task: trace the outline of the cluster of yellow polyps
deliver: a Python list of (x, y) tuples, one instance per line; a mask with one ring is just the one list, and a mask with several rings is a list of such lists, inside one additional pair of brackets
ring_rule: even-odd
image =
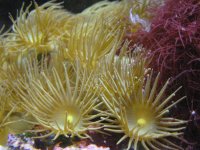
[[(139, 13), (136, 15), (148, 16), (145, 11), (148, 5), (147, 1), (133, 1), (126, 0), (119, 2), (109, 2), (105, 1), (98, 3), (79, 14), (73, 14), (62, 9), (61, 4), (51, 1), (41, 6), (34, 3), (35, 7), (34, 11), (29, 11), (29, 7), (21, 10), (16, 20), (11, 17), (13, 23), (12, 30), (1, 35), (0, 50), (1, 61), (0, 88), (0, 144), (5, 144), (8, 133), (39, 132), (44, 132), (38, 138), (54, 135), (54, 139), (61, 135), (64, 135), (69, 138), (75, 136), (82, 138), (91, 138), (87, 131), (94, 130), (97, 132), (101, 129), (112, 132), (125, 134), (116, 144), (120, 143), (129, 137), (128, 150), (133, 143), (135, 150), (138, 149), (138, 142), (146, 149), (180, 149), (182, 148), (169, 141), (168, 137), (178, 137), (186, 122), (178, 119), (167, 117), (166, 113), (182, 99), (170, 104), (171, 98), (175, 95), (176, 91), (167, 97), (164, 94), (167, 84), (157, 93), (157, 85), (159, 74), (155, 80), (152, 77), (151, 72), (146, 66), (148, 61), (143, 58), (144, 49), (140, 46), (136, 46), (130, 50), (127, 42), (123, 41), (124, 31), (131, 27), (131, 23), (129, 17), (130, 10), (135, 10), (131, 13)], [(43, 130), (34, 130), (34, 125), (40, 125)], [(138, 28), (134, 24), (132, 28)]]

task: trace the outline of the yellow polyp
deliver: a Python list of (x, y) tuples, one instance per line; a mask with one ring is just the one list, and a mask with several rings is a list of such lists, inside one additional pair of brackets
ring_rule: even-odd
[(55, 52), (65, 45), (72, 27), (73, 22), (72, 15), (70, 12), (65, 11), (60, 3), (56, 3), (55, 1), (52, 1), (40, 6), (38, 6), (34, 1), (35, 9), (30, 11), (28, 6), (25, 10), (23, 6), (18, 15), (16, 21), (11, 15), (10, 18), (13, 23), (12, 32), (6, 33), (5, 46), (8, 50), (8, 56), (13, 56), (13, 52), (16, 56), (13, 59), (18, 57), (18, 55), (26, 56), (32, 54), (36, 51), (36, 54), (53, 52)]
[[(175, 118), (171, 118), (164, 114), (168, 111), (168, 110), (184, 98), (180, 99), (173, 103), (169, 105), (168, 104), (170, 100), (175, 94), (179, 90), (177, 90), (167, 97), (165, 99), (164, 94), (167, 87), (168, 81), (165, 84), (157, 94), (157, 88), (159, 77), (157, 74), (156, 80), (152, 80), (153, 72), (146, 74), (145, 62), (141, 62), (138, 57), (134, 62), (130, 58), (117, 64), (113, 63), (109, 68), (105, 75), (100, 78), (102, 86), (102, 98), (110, 111), (111, 114), (109, 114), (110, 118), (108, 127), (104, 130), (110, 131), (116, 133), (125, 133), (117, 143), (118, 144), (125, 140), (125, 139), (129, 138), (127, 149), (128, 150), (133, 146), (134, 150), (143, 149), (147, 150), (150, 149), (183, 149), (183, 148), (170, 141), (171, 137), (178, 138), (182, 131), (185, 127), (184, 120), (180, 120)], [(119, 54), (119, 58), (116, 62), (121, 59)], [(114, 67), (113, 72), (111, 67)], [(116, 122), (115, 126), (112, 124)], [(153, 85), (150, 85), (152, 81)], [(131, 70), (134, 68), (136, 70)], [(141, 147), (139, 148), (139, 144)]]
[(137, 120), (137, 124), (141, 127), (145, 125), (146, 124), (146, 120), (142, 118), (141, 118)]
[(33, 116), (26, 114), (23, 113), (25, 112), (14, 112), (9, 116), (8, 121), (11, 122), (16, 122), (14, 123), (8, 124), (7, 127), (8, 128), (10, 133), (15, 134), (20, 134), (26, 131), (27, 130), (31, 130), (34, 126), (34, 125), (29, 123), (23, 120), (27, 120), (33, 122), (35, 121), (35, 118)]

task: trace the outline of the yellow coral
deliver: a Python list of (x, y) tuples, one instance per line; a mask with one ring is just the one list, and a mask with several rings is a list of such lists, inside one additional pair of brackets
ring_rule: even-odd
[(124, 0), (120, 1), (116, 1), (112, 2), (106, 1), (101, 1), (95, 4), (84, 10), (84, 11), (77, 15), (78, 17), (87, 18), (103, 18), (106, 20), (110, 20), (112, 17), (112, 21), (109, 24), (114, 25), (119, 22), (126, 28), (129, 29), (130, 26), (131, 33), (132, 32), (136, 32), (139, 28), (144, 27), (144, 28), (149, 30), (150, 26), (150, 24), (148, 20), (151, 18), (152, 14), (150, 14), (147, 10), (151, 7), (155, 7), (160, 4), (159, 3), (158, 1), (142, 0), (133, 0), (135, 1), (127, 0)]
[(27, 112), (30, 112), (37, 120), (46, 130), (51, 130), (51, 132), (45, 136), (55, 134), (55, 139), (62, 134), (68, 137), (73, 136), (77, 136), (83, 138), (90, 138), (86, 131), (91, 130), (98, 130), (93, 126), (98, 122), (91, 122), (91, 120), (100, 114), (91, 114), (94, 110), (100, 103), (97, 103), (97, 97), (95, 96), (96, 92), (92, 93), (89, 92), (92, 87), (92, 76), (88, 78), (85, 73), (81, 73), (79, 64), (74, 66), (75, 71), (75, 78), (73, 81), (74, 76), (70, 76), (70, 72), (68, 69), (68, 65), (65, 64), (62, 71), (58, 70), (54, 67), (49, 70), (49, 73), (42, 72), (41, 74), (43, 78), (31, 78), (30, 82), (25, 82), (22, 78), (18, 83), (13, 85), (14, 90), (18, 93), (19, 97), (22, 101), (23, 105)]
[[(129, 49), (128, 46), (129, 42), (125, 42), (125, 44), (121, 47), (119, 56), (114, 53), (116, 52), (110, 53), (111, 54), (105, 56), (99, 63), (100, 76), (100, 82), (105, 81), (110, 81), (110, 83), (112, 78), (113, 80), (111, 81), (116, 82), (121, 81), (121, 78), (126, 79), (126, 86), (130, 88), (127, 89), (136, 88), (137, 88), (138, 83), (142, 81), (140, 80), (144, 80), (144, 76), (148, 71), (149, 69), (145, 66), (147, 66), (148, 62), (144, 57), (144, 55), (145, 49), (140, 46), (136, 45), (134, 49)], [(109, 88), (111, 94), (112, 93), (119, 94), (124, 92), (120, 90), (122, 85), (123, 87), (123, 83), (116, 83), (115, 85), (115, 89), (113, 88)], [(104, 94), (107, 94), (109, 97), (109, 93), (104, 90)], [(111, 95), (110, 95), (111, 98), (113, 96)], [(102, 84), (98, 86), (102, 86)]]
[(124, 31), (130, 22), (128, 17), (130, 8), (134, 7), (138, 3), (127, 0), (116, 2), (102, 1), (97, 3), (86, 9), (82, 12), (73, 17), (79, 20), (73, 29), (70, 35), (67, 47), (63, 48), (65, 52), (65, 59), (72, 61), (77, 57), (80, 59), (84, 68), (88, 68), (93, 70), (96, 66), (99, 60), (112, 51), (119, 49), (122, 43), (122, 39), (125, 36)]
[(11, 19), (13, 23), (12, 32), (8, 34), (6, 47), (10, 55), (13, 55), (19, 59), (21, 59), (17, 57), (25, 54), (29, 54), (32, 52), (39, 54), (40, 53), (45, 53), (59, 51), (59, 46), (62, 41), (67, 40), (64, 38), (67, 38), (69, 34), (69, 30), (71, 29), (72, 23), (71, 19), (71, 14), (63, 9), (62, 8), (61, 3), (55, 3), (55, 1), (50, 1), (41, 6), (38, 6), (35, 2), (35, 8), (33, 11), (29, 12), (29, 8), (31, 5), (24, 10), (26, 11), (23, 11), (23, 6), (20, 11), (19, 15), (15, 21), (12, 16)]
[(119, 46), (121, 44), (121, 40), (123, 35), (123, 31), (120, 27), (120, 24), (117, 24), (111, 27), (108, 22), (107, 22), (102, 19), (91, 22), (88, 20), (78, 23), (73, 29), (70, 35), (68, 46), (64, 49), (65, 53), (65, 58), (71, 62), (75, 61), (76, 58), (79, 58), (81, 62), (82, 67), (86, 69), (86, 68), (91, 69), (91, 70), (95, 68), (99, 60), (107, 54), (113, 50), (116, 50)]
[(102, 98), (106, 105), (109, 110), (108, 114), (112, 118), (110, 119), (103, 118), (110, 123), (104, 126), (105, 130), (118, 133), (122, 133), (125, 135), (116, 143), (118, 144), (129, 137), (128, 150), (133, 142), (134, 148), (136, 150), (138, 149), (138, 143), (141, 143), (145, 149), (177, 149), (182, 149), (178, 146), (169, 141), (166, 137), (177, 137), (181, 134), (181, 130), (185, 128), (184, 124), (187, 122), (177, 119), (164, 116), (169, 112), (170, 108), (174, 106), (184, 98), (180, 99), (171, 104), (168, 104), (177, 91), (173, 93), (166, 98), (164, 98), (164, 92), (166, 89), (168, 81), (160, 91), (157, 95), (156, 92), (157, 83), (159, 78), (159, 74), (151, 87), (152, 75), (149, 75), (145, 82), (144, 73), (146, 72), (144, 67), (140, 75), (135, 74), (136, 70), (141, 70), (142, 60), (138, 62), (129, 60), (128, 63), (124, 63), (121, 60), (117, 68), (115, 63), (113, 67), (114, 72), (107, 70), (107, 71), (100, 80), (101, 80), (103, 91)]

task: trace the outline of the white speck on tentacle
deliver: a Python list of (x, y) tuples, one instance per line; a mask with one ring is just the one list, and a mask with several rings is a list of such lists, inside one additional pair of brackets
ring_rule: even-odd
[(133, 24), (135, 24), (139, 23), (144, 27), (145, 31), (149, 32), (150, 30), (150, 26), (151, 26), (150, 22), (149, 22), (146, 20), (140, 18), (138, 14), (133, 15), (132, 12), (132, 7), (129, 12), (130, 16), (130, 19)]
[(187, 30), (183, 27), (181, 27), (182, 32), (183, 31), (185, 31)]
[(196, 113), (194, 110), (191, 112), (191, 116), (192, 114), (193, 116), (197, 114)]

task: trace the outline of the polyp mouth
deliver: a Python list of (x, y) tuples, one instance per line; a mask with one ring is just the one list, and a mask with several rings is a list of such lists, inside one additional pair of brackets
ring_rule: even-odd
[(147, 133), (152, 133), (154, 131), (155, 127), (155, 120), (154, 113), (151, 107), (147, 106), (146, 106), (143, 104), (135, 104), (126, 109), (126, 114), (128, 123), (127, 124), (130, 132), (131, 131), (137, 133), (138, 136), (143, 135), (145, 135)]
[(66, 107), (65, 109), (61, 109), (54, 112), (53, 119), (52, 118), (53, 122), (51, 123), (52, 127), (53, 127), (57, 130), (61, 130), (65, 132), (70, 132), (68, 131), (77, 130), (80, 126), (81, 128), (81, 117), (80, 110), (78, 108), (70, 106), (71, 107)]

